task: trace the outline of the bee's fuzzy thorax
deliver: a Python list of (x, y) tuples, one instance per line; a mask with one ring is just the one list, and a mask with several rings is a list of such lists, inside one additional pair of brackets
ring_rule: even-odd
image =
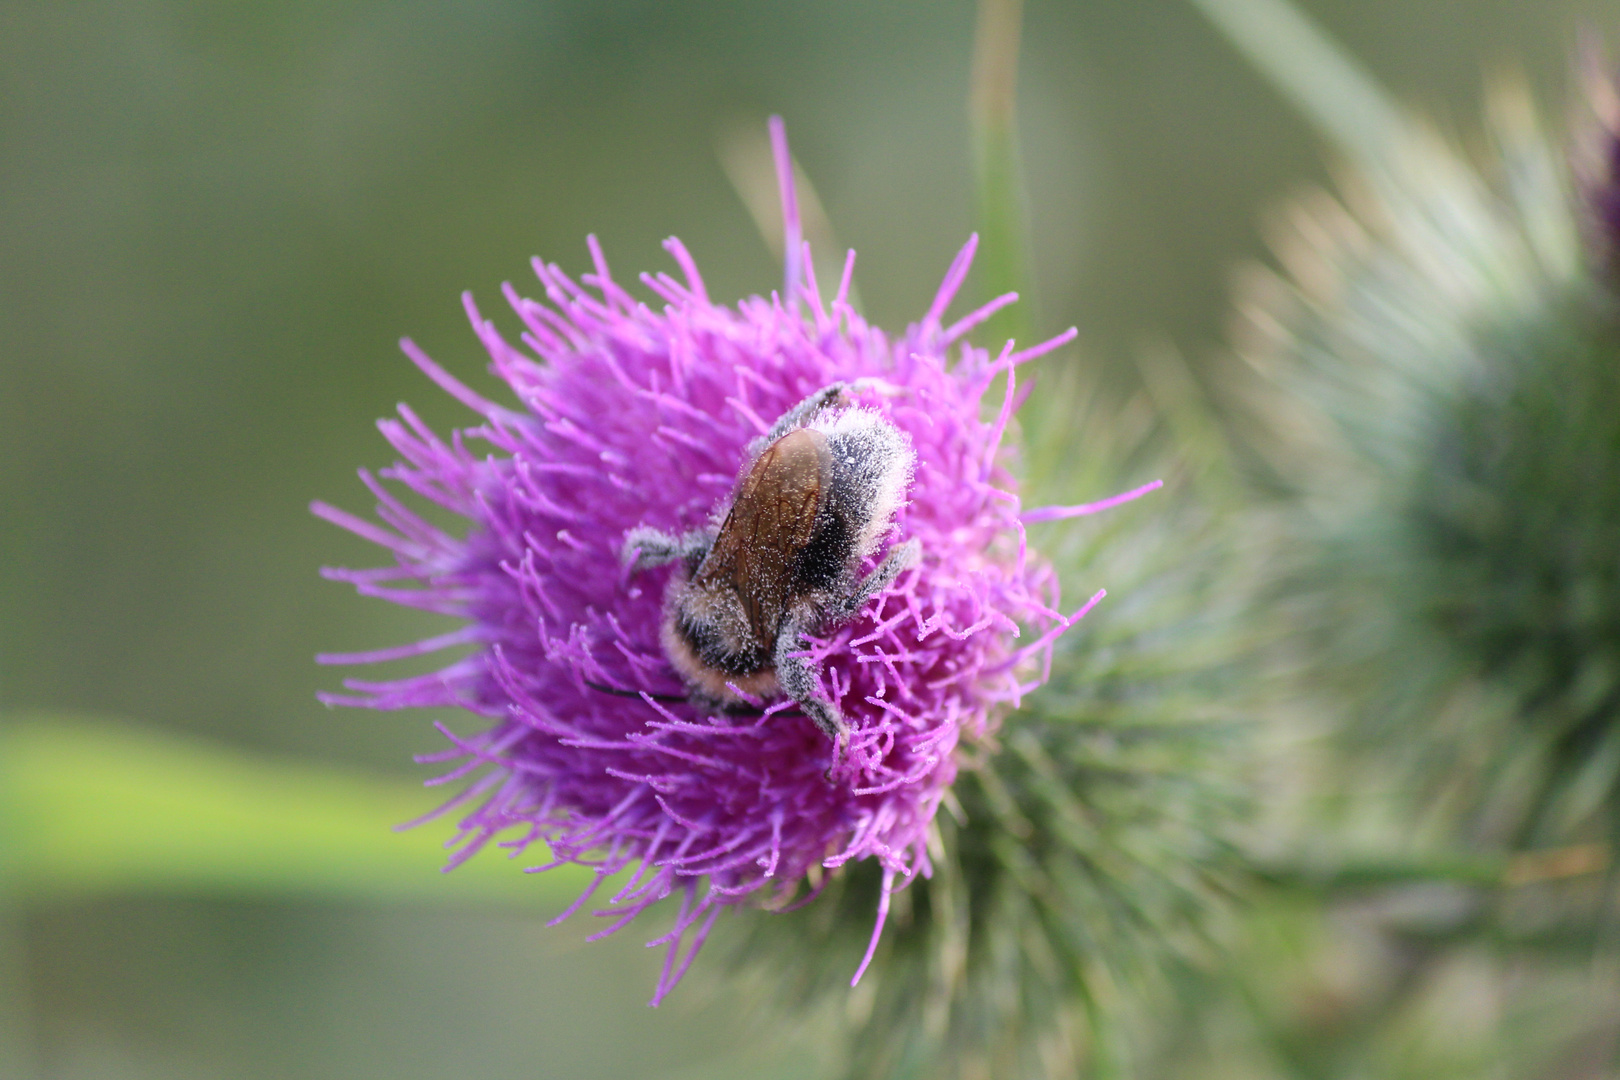
[(808, 426), (827, 435), (836, 466), (847, 474), (850, 488), (864, 500), (863, 515), (864, 526), (853, 539), (853, 556), (859, 560), (872, 556), (884, 535), (889, 532), (891, 521), (904, 504), (915, 467), (915, 456), (906, 435), (871, 409), (853, 407), (815, 418)]

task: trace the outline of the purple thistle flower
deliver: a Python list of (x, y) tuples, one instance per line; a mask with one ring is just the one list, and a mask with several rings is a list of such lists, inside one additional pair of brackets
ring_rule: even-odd
[[(317, 502), (315, 513), (390, 550), (394, 566), (323, 571), (371, 596), (468, 619), (462, 630), (396, 649), (320, 657), (321, 663), (370, 664), (475, 643), (476, 652), (430, 675), (385, 682), (352, 681), (324, 702), (385, 709), (456, 706), (489, 718), (489, 730), (468, 738), (443, 731), (451, 746), (426, 760), (458, 763), (440, 782), (476, 777), (443, 808), (467, 807), (452, 867), (492, 842), (514, 850), (544, 840), (557, 864), (591, 865), (596, 880), (556, 921), (575, 913), (613, 874), (635, 868), (598, 915), (613, 919), (603, 937), (672, 893), (681, 896), (663, 971), (652, 1004), (657, 1004), (687, 970), (721, 909), (747, 901), (775, 910), (813, 900), (828, 872), (860, 858), (879, 861), (884, 885), (871, 943), (876, 946), (892, 890), (929, 871), (930, 824), (958, 769), (961, 746), (989, 740), (1001, 714), (1047, 678), (1052, 642), (1104, 594), (1065, 618), (1052, 569), (1027, 549), (1005, 433), (1021, 399), (1015, 368), (1073, 339), (1073, 329), (1033, 348), (990, 354), (965, 342), (966, 332), (1016, 297), (1004, 296), (946, 326), (942, 318), (970, 269), (976, 238), (959, 252), (924, 318), (893, 340), (849, 307), (853, 251), (830, 304), (819, 294), (800, 235), (784, 133), (771, 122), (789, 239), (785, 295), (715, 305), (680, 241), (665, 242), (683, 276), (641, 275), (663, 306), (653, 310), (615, 282), (595, 238), (587, 239), (595, 270), (576, 283), (554, 265), (534, 261), (548, 304), (504, 292), (525, 330), (514, 346), (464, 298), (474, 330), (520, 407), (497, 406), (455, 380), (407, 339), (403, 350), (431, 378), (484, 420), (443, 440), (406, 407), (378, 426), (402, 459), (380, 476), (469, 520), (464, 539), (433, 527), (368, 472), (360, 475), (377, 499), (378, 525)], [(788, 409), (821, 386), (880, 379), (885, 392), (856, 395), (909, 437), (917, 460), (908, 500), (863, 574), (896, 543), (918, 539), (922, 557), (848, 622), (811, 639), (810, 659), (851, 732), (843, 752), (788, 700), (763, 701), (753, 713), (723, 712), (692, 701), (659, 644), (665, 570), (630, 574), (619, 558), (627, 532), (642, 526), (679, 532), (702, 526), (735, 489), (747, 446)], [(1021, 514), (1024, 521), (1090, 512), (1096, 505)]]

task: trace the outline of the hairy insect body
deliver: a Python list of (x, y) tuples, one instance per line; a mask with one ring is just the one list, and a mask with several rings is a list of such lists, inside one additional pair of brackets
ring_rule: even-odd
[(757, 443), (719, 527), (677, 538), (642, 526), (626, 537), (625, 554), (639, 568), (672, 561), (680, 564), (667, 589), (661, 639), (666, 654), (696, 696), (722, 706), (785, 694), (797, 700), (817, 726), (836, 740), (847, 730), (835, 707), (819, 690), (814, 669), (804, 657), (805, 637), (846, 621), (918, 556), (915, 541), (895, 547), (867, 577), (856, 579), (860, 561), (874, 554), (904, 499), (915, 459), (904, 435), (876, 412), (847, 405), (846, 386), (836, 383), (800, 403)]
[(816, 586), (828, 587), (825, 551), (838, 529), (837, 515), (822, 512), (832, 483), (832, 456), (823, 433), (799, 428), (770, 445), (748, 471), (713, 546), (688, 580), (676, 579), (669, 587), (663, 646), (678, 670), (708, 696), (719, 701), (737, 700), (726, 682), (755, 697), (770, 697), (779, 692), (773, 658), (782, 623), (793, 597), (807, 599)]

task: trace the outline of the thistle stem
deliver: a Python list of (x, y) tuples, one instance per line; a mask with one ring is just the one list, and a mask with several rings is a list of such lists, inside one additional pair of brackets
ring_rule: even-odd
[(1010, 292), (1018, 293), (1025, 302), (998, 311), (984, 324), (984, 341), (1030, 340), (1032, 282), (1029, 261), (1027, 212), (1016, 120), (1016, 92), (1023, 0), (979, 0), (969, 105), (976, 192), (976, 213), (981, 243), (977, 265), (985, 300)]
[(1295, 5), (1285, 0), (1189, 0), (1303, 116), (1319, 134), (1342, 151), (1365, 162), (1381, 162), (1389, 158), (1391, 146), (1409, 126), (1406, 116), (1372, 75)]

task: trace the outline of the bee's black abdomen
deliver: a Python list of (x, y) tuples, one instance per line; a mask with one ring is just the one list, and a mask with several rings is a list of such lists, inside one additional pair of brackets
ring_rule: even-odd
[(754, 674), (771, 666), (772, 654), (759, 645), (741, 648), (729, 643), (716, 625), (692, 620), (685, 612), (677, 615), (675, 627), (703, 663), (728, 675), (741, 676)]

